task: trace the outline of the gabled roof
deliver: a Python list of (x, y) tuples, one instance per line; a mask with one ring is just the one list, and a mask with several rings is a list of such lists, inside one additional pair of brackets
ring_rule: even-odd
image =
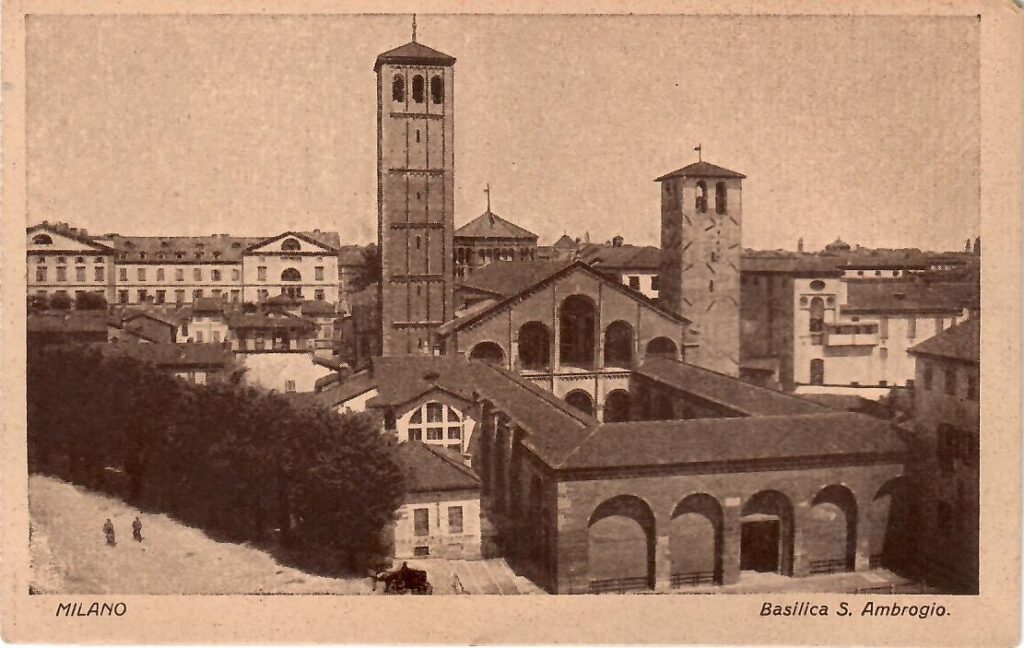
[(704, 161), (700, 161), (686, 166), (659, 177), (654, 181), (659, 182), (669, 179), (679, 177), (698, 177), (721, 178), (731, 178), (742, 179), (747, 176)]
[(762, 387), (694, 365), (668, 358), (653, 357), (646, 360), (636, 371), (639, 375), (731, 409), (748, 416), (791, 415), (814, 413), (824, 411), (823, 407), (813, 402), (775, 390)]
[(90, 237), (82, 230), (68, 226), (52, 224), (45, 222), (26, 228), (26, 234), (31, 234), (40, 231), (45, 231), (69, 238), (93, 248), (97, 251), (108, 253), (114, 252), (113, 248)]
[(640, 293), (599, 272), (586, 263), (578, 261), (493, 263), (474, 273), (464, 281), (464, 285), (504, 297), (488, 308), (465, 314), (438, 327), (437, 334), (443, 337), (487, 316), (492, 312), (502, 309), (529, 291), (539, 289), (576, 270), (587, 273), (601, 281), (611, 289), (619, 292), (668, 318), (689, 325), (689, 320), (663, 308)]
[(136, 262), (140, 261), (164, 264), (190, 264), (200, 262), (216, 261), (222, 263), (240, 263), (245, 247), (260, 239), (249, 237), (239, 237), (227, 235), (197, 236), (124, 236), (113, 234), (107, 236), (116, 250), (120, 261)]
[(475, 490), (480, 488), (480, 480), (474, 471), (464, 464), (461, 456), (440, 447), (431, 446), (417, 441), (399, 443), (395, 449), (395, 459), (402, 471), (406, 491), (412, 493), (459, 490)]
[(216, 297), (202, 297), (194, 300), (192, 304), (192, 309), (194, 313), (223, 313), (226, 305), (223, 299)]
[(457, 60), (451, 56), (417, 42), (413, 41), (406, 44), (385, 52), (378, 55), (374, 67), (375, 72), (384, 64), (421, 64), (437, 66), (451, 66)]
[(106, 333), (108, 324), (112, 324), (105, 311), (67, 311), (60, 312), (30, 313), (27, 317), (27, 331), (34, 333)]
[(552, 247), (554, 248), (569, 249), (575, 249), (577, 246), (577, 242), (566, 234), (563, 234), (560, 238), (556, 240)]
[(286, 231), (286, 232), (258, 240), (252, 243), (245, 248), (245, 252), (251, 252), (269, 243), (289, 237), (293, 237), (299, 239), (316, 246), (322, 247), (331, 252), (337, 253), (340, 240), (336, 232), (306, 231)]
[(538, 239), (537, 235), (489, 211), (485, 211), (484, 213), (458, 228), (454, 233), (454, 237), (471, 238), (516, 239)]
[(972, 317), (910, 348), (908, 352), (913, 354), (952, 359), (975, 364), (980, 364), (980, 318)]
[(267, 313), (242, 313), (234, 312), (227, 315), (226, 319), (229, 328), (234, 329), (287, 329), (303, 331), (311, 331), (316, 329), (316, 324), (310, 320), (282, 313), (273, 312)]
[(302, 303), (301, 308), (302, 315), (307, 316), (332, 316), (336, 315), (336, 308), (332, 303), (322, 300), (307, 300)]

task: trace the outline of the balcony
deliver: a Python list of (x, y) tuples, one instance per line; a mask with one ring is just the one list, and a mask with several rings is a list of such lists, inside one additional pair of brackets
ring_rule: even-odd
[(853, 346), (875, 346), (879, 343), (878, 326), (873, 325), (834, 325), (826, 327), (825, 345), (830, 347)]

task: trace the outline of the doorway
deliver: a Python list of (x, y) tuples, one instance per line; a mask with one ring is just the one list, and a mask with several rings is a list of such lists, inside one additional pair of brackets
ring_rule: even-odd
[(761, 572), (771, 572), (780, 573), (780, 523), (778, 519), (772, 520), (744, 521), (741, 525), (741, 570), (749, 570)]

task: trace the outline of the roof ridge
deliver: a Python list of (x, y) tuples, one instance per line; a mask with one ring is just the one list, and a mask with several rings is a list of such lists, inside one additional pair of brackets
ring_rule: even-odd
[(482, 365), (504, 377), (521, 388), (540, 396), (549, 405), (558, 410), (567, 414), (581, 423), (591, 424), (598, 419), (566, 403), (549, 392), (538, 387), (502, 367), (490, 363), (482, 362)]
[(414, 441), (420, 443), (434, 456), (446, 464), (457, 469), (459, 471), (478, 482), (481, 481), (480, 477), (470, 468), (463, 463), (459, 462), (453, 457), (448, 456), (445, 448), (424, 443), (421, 441)]

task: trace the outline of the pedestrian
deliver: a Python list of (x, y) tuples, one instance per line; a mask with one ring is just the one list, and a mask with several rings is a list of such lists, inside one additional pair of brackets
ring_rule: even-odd
[(133, 539), (138, 542), (142, 542), (143, 538), (141, 533), (142, 525), (140, 520), (138, 516), (136, 516), (132, 524)]
[(103, 526), (103, 531), (105, 535), (107, 545), (112, 546), (116, 546), (115, 532), (114, 527), (110, 519), (111, 518), (107, 518), (105, 523)]

